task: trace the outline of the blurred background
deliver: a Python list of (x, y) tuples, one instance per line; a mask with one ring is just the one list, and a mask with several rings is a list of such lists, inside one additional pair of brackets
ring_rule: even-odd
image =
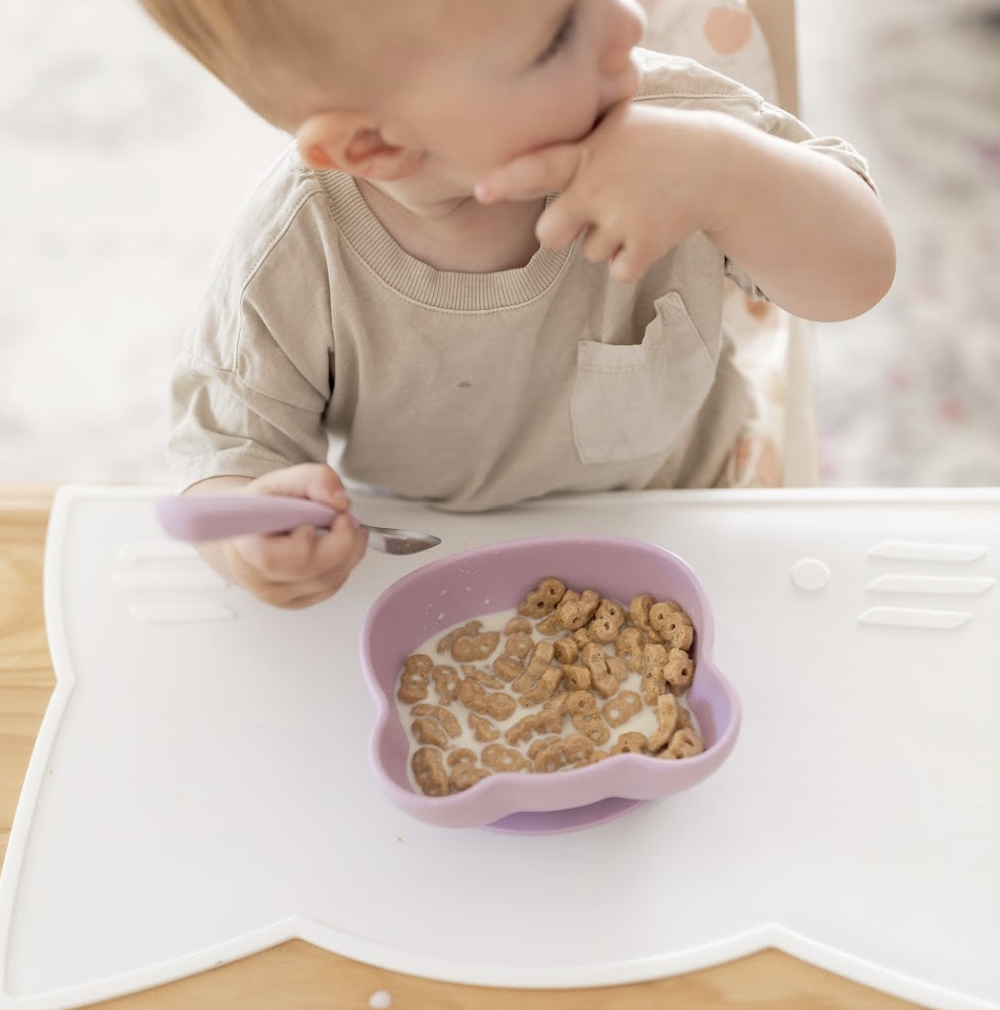
[[(148, 482), (165, 480), (166, 383), (174, 356), (198, 306), (209, 265), (253, 184), (288, 141), (250, 113), (153, 26), (133, 0), (4, 0), (0, 7), (0, 480)], [(816, 133), (844, 135), (866, 154), (898, 235), (899, 267), (896, 285), (881, 305), (856, 321), (816, 327), (823, 482), (832, 485), (1000, 486), (1000, 0), (799, 0), (800, 114)]]

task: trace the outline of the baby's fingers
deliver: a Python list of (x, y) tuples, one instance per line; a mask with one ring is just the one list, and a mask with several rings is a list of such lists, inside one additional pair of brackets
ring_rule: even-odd
[(231, 541), (227, 546), (230, 567), (237, 581), (264, 601), (280, 607), (298, 607), (317, 602), (334, 594), (343, 584), (364, 553), (367, 542), (366, 534), (358, 529), (350, 516), (341, 515), (336, 518), (329, 531), (322, 531), (310, 526), (302, 526), (286, 534), (246, 537)]
[(521, 156), (493, 171), (475, 185), (475, 196), (482, 203), (493, 203), (508, 200), (522, 201), (536, 199), (547, 194), (564, 190), (573, 179), (579, 166), (580, 150), (578, 145), (555, 145)]
[(590, 216), (571, 191), (558, 196), (541, 214), (536, 224), (536, 235), (542, 246), (551, 249), (563, 249), (571, 245), (579, 234), (594, 223)]

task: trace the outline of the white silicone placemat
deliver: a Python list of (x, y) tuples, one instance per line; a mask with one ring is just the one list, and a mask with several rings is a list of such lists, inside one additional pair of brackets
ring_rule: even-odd
[(1000, 1009), (1000, 677), (1000, 512), (993, 492), (693, 492), (621, 494), (548, 501), (489, 516), (452, 516), (407, 503), (358, 496), (357, 511), (372, 522), (431, 530), (445, 539), (434, 555), (518, 536), (565, 532), (616, 533), (651, 540), (680, 553), (700, 572), (716, 608), (717, 658), (742, 693), (744, 727), (731, 760), (705, 786), (587, 830), (541, 837), (438, 829), (409, 820), (379, 795), (365, 756), (372, 706), (357, 667), (357, 633), (367, 605), (393, 578), (428, 559), (369, 555), (342, 595), (299, 614), (270, 610), (215, 579), (190, 552), (160, 536), (149, 504), (157, 489), (66, 488), (55, 501), (46, 560), (46, 609), (57, 684), (30, 766), (0, 883), (1, 1007), (58, 1008), (79, 1005), (189, 974), (295, 936), (360, 961), (444, 980), (502, 986), (573, 987), (633, 981), (687, 971), (770, 946), (919, 1003), (948, 1010)]

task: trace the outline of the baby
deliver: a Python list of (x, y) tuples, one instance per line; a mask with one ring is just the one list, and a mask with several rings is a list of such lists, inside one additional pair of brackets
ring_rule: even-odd
[(837, 321), (867, 311), (892, 282), (896, 257), (891, 233), (861, 157), (842, 140), (815, 138), (801, 123), (745, 88), (690, 61), (638, 49), (644, 15), (630, 0), (140, 0), (155, 19), (251, 107), (295, 138), (247, 205), (174, 378), (170, 463), (184, 493), (276, 493), (313, 498), (342, 511), (330, 529), (214, 542), (203, 549), (212, 567), (267, 602), (286, 607), (308, 606), (335, 594), (365, 552), (366, 538), (349, 516), (350, 498), (328, 459), (332, 436), (344, 447), (336, 468), (347, 478), (458, 510), (484, 510), (555, 492), (726, 485), (755, 418), (755, 396), (722, 323), (725, 279), (806, 319)]

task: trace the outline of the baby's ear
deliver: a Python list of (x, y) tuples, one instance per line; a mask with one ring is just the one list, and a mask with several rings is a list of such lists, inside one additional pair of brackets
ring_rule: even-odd
[(393, 144), (385, 140), (380, 123), (363, 111), (335, 110), (314, 114), (302, 123), (296, 134), (296, 144), (301, 157), (311, 167), (318, 170), (334, 169), (356, 176), (385, 181), (403, 178), (416, 170), (423, 160), (423, 154), (417, 150)]

